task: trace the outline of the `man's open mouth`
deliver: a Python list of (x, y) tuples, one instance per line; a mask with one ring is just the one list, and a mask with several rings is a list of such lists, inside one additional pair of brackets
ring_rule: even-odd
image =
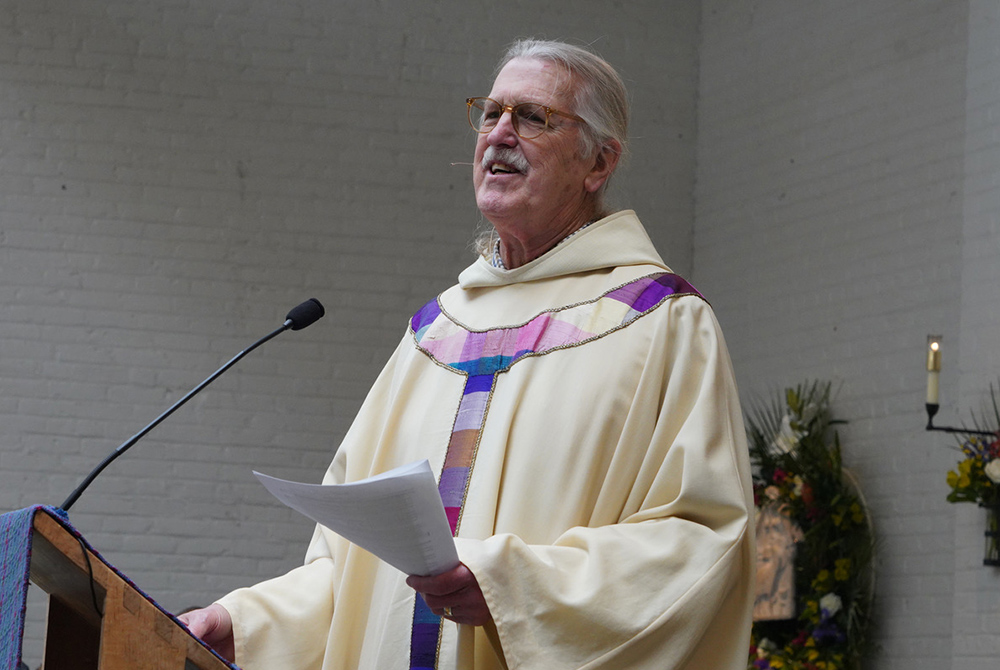
[(516, 174), (520, 172), (519, 170), (507, 164), (498, 162), (493, 162), (489, 168), (489, 172), (494, 175), (501, 174)]
[(492, 175), (526, 174), (530, 167), (527, 160), (518, 152), (509, 148), (497, 148), (492, 146), (487, 148), (480, 164), (484, 171)]

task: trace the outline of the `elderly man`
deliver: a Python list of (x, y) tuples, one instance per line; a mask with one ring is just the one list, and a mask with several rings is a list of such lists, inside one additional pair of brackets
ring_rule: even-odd
[(708, 304), (688, 283), (669, 272), (632, 211), (605, 212), (601, 196), (625, 148), (627, 116), (625, 88), (611, 66), (586, 50), (560, 43), (521, 41), (506, 53), (489, 96), (467, 100), (476, 141), (474, 183), (478, 207), (495, 228), (479, 259), (460, 275), (458, 284), (420, 308), (341, 445), (324, 482), (356, 481), (426, 457), (439, 475), (440, 489), (462, 563), (446, 574), (408, 577), (324, 528), (317, 527), (303, 566), (281, 577), (230, 594), (208, 608), (185, 616), (191, 629), (245, 668), (555, 670), (570, 668), (732, 670), (746, 666), (754, 583), (750, 473), (737, 394), (721, 333)]

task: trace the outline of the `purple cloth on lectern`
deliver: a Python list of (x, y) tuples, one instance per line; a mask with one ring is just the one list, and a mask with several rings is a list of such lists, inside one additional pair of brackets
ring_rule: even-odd
[[(130, 585), (151, 604), (181, 625), (174, 615), (164, 609), (98, 553), (69, 522), (66, 512), (50, 506), (35, 505), (27, 508), (0, 515), (0, 592), (0, 670), (18, 670), (21, 662), (22, 646), (30, 568), (34, 517), (39, 512), (47, 513), (75, 537), (83, 542), (98, 559)], [(203, 646), (216, 656), (232, 670), (241, 670), (234, 664), (230, 664), (207, 645), (199, 640)]]
[(16, 670), (20, 665), (29, 576), (33, 519), (36, 512), (41, 506), (35, 506), (4, 514), (0, 518), (0, 670)]

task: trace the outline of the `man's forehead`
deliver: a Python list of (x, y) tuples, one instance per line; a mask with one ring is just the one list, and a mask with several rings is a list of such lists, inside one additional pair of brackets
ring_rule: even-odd
[(556, 106), (557, 102), (567, 102), (572, 98), (573, 77), (566, 69), (556, 63), (539, 59), (522, 59), (513, 59), (503, 67), (494, 81), (490, 96), (499, 102), (507, 104), (530, 101), (537, 102), (546, 102)]

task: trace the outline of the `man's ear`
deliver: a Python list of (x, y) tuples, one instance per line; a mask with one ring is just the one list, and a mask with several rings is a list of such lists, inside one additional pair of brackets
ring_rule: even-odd
[(617, 140), (609, 139), (600, 147), (595, 156), (592, 168), (585, 179), (584, 185), (587, 192), (594, 193), (600, 190), (615, 169), (621, 156), (621, 145)]

